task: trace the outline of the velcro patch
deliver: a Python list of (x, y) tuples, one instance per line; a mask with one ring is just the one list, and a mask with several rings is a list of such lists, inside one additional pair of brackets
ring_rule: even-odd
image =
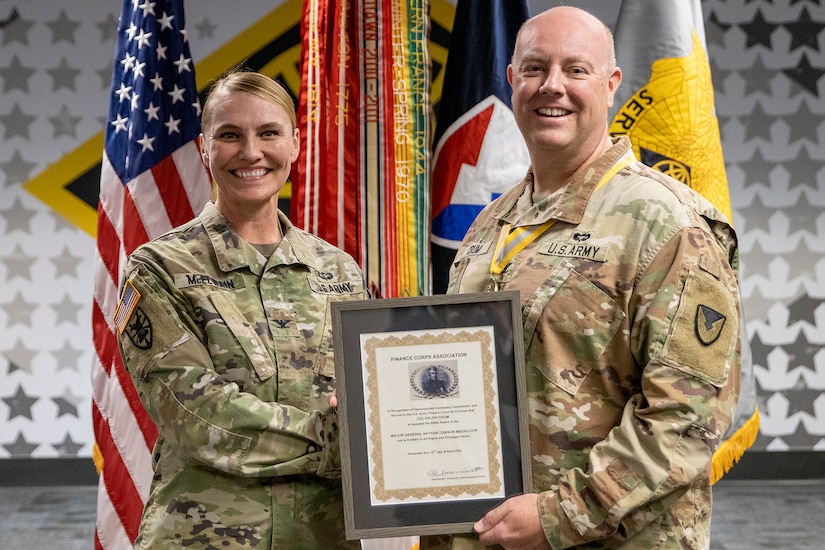
[(113, 316), (114, 323), (119, 333), (123, 333), (141, 297), (141, 295), (134, 285), (131, 280), (126, 280), (122, 294)]
[(738, 307), (734, 297), (724, 283), (699, 266), (694, 266), (688, 275), (671, 331), (666, 340), (663, 351), (665, 357), (677, 363), (681, 369), (718, 386), (724, 384), (734, 357), (734, 350), (738, 340)]

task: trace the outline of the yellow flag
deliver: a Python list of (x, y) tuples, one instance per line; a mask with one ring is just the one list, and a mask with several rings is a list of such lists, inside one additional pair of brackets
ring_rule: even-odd
[[(667, 174), (691, 187), (707, 198), (732, 222), (732, 213), (718, 123), (715, 113), (713, 86), (704, 37), (703, 15), (700, 0), (623, 0), (615, 29), (617, 61), (623, 72), (623, 81), (617, 93), (611, 115), (610, 134), (629, 136), (635, 154), (642, 162)], [(712, 482), (719, 480), (755, 441), (759, 425), (755, 383), (746, 332), (742, 328), (742, 374), (740, 398), (731, 430), (713, 457)]]

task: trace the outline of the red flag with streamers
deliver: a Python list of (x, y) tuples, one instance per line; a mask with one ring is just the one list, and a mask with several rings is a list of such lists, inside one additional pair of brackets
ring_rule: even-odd
[(429, 65), (427, 49), (427, 0), (391, 0), (338, 2), (330, 0), (305, 0), (301, 26), (302, 46), (302, 83), (298, 109), (298, 124), (301, 135), (301, 153), (293, 171), (291, 218), (296, 224), (354, 255), (363, 269), (373, 294), (388, 297), (429, 293)]
[(163, 0), (142, 4), (124, 0), (119, 26), (101, 172), (94, 282), (93, 332), (96, 355), (92, 371), (94, 442), (93, 456), (99, 475), (98, 506), (94, 548), (110, 550), (132, 548), (152, 478), (151, 453), (158, 431), (143, 408), (119, 355), (113, 317), (119, 297), (118, 287), (126, 257), (141, 244), (193, 218), (211, 196), (211, 183), (202, 165), (195, 141), (199, 133), (200, 107), (194, 75), (194, 65), (188, 48), (182, 0)]

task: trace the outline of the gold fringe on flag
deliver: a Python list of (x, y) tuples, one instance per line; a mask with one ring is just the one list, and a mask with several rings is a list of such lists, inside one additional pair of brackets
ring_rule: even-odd
[(98, 444), (94, 441), (92, 452), (92, 460), (96, 470), (96, 471), (99, 476), (102, 472), (104, 464), (104, 458)]
[(760, 423), (758, 407), (754, 411), (753, 415), (734, 433), (724, 440), (714, 453), (712, 461), (711, 484), (713, 485), (727, 473), (740, 459), (745, 452), (754, 444), (758, 435)]

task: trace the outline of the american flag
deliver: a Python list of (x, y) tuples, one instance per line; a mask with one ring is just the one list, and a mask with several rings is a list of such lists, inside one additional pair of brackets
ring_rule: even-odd
[(101, 173), (92, 322), (96, 359), (92, 369), (93, 419), (95, 436), (94, 461), (100, 475), (94, 548), (111, 549), (131, 548), (138, 531), (140, 518), (152, 478), (151, 452), (158, 431), (143, 408), (119, 355), (114, 316), (120, 296), (118, 290), (126, 257), (141, 244), (194, 217), (211, 196), (210, 180), (200, 160), (195, 138), (199, 135), (200, 105), (187, 38), (182, 0), (124, 0), (119, 25)]

